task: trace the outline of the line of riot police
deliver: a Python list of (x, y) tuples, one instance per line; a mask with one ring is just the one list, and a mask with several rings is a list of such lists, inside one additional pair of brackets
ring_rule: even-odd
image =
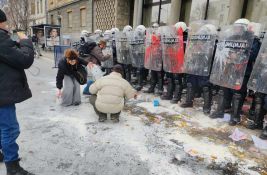
[[(133, 30), (131, 26), (125, 26), (122, 32), (115, 28), (108, 30), (103, 33), (99, 30), (95, 31), (94, 35), (87, 38), (96, 42), (103, 40), (107, 42), (106, 47), (102, 50), (104, 54), (113, 55), (110, 59), (102, 63), (102, 67), (109, 73), (113, 65), (118, 63), (124, 66), (124, 78), (132, 84), (132, 77), (135, 76), (137, 80), (135, 88), (140, 91), (147, 82), (148, 73), (150, 75), (149, 88), (143, 92), (148, 93), (154, 93), (161, 96), (162, 100), (170, 100), (170, 102), (175, 104), (179, 102), (182, 108), (191, 108), (194, 104), (194, 98), (203, 97), (203, 112), (211, 118), (223, 118), (226, 112), (231, 114), (229, 125), (238, 125), (241, 121), (242, 108), (249, 91), (254, 91), (253, 98), (246, 127), (250, 129), (263, 129), (260, 137), (267, 140), (267, 127), (263, 120), (267, 110), (267, 82), (267, 48), (267, 37), (259, 38), (259, 33), (264, 31), (265, 25), (250, 22), (246, 19), (238, 19), (234, 24), (223, 27), (219, 30), (217, 21), (203, 20), (191, 22), (189, 27), (183, 22), (179, 22), (172, 26), (160, 26), (154, 23), (150, 28), (140, 25)], [(214, 95), (213, 91), (218, 92), (217, 105), (214, 112), (211, 108)], [(182, 101), (182, 91), (186, 92), (184, 101)], [(166, 92), (164, 92), (164, 85), (166, 82)]]

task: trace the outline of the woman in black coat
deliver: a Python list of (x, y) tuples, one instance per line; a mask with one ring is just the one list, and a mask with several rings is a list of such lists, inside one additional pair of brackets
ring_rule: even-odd
[[(56, 79), (56, 85), (58, 89), (58, 93), (57, 96), (62, 98), (61, 106), (79, 105), (81, 103), (80, 86), (79, 82), (77, 80), (77, 70), (79, 70), (81, 66), (87, 66), (88, 63), (78, 57), (78, 53), (74, 50), (70, 49), (67, 49), (65, 53), (65, 58), (64, 58), (59, 62), (58, 67), (58, 71)], [(63, 91), (61, 90), (63, 87)]]

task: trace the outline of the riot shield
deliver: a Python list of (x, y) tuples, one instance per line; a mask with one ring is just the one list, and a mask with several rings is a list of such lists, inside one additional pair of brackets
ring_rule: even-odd
[(181, 28), (177, 30), (174, 26), (162, 26), (164, 27), (160, 27), (161, 41), (162, 50), (163, 68), (165, 72), (174, 73), (183, 73), (184, 58), (184, 54), (183, 35), (183, 31)]
[(113, 61), (113, 57), (112, 42), (112, 37), (110, 36), (104, 36), (104, 40), (106, 41), (106, 46), (102, 51), (104, 56), (105, 55), (111, 55), (111, 58), (101, 63), (102, 67), (107, 68), (112, 68), (114, 63)]
[(234, 24), (230, 26), (225, 27), (219, 35), (218, 43), (211, 73), (210, 80), (212, 83), (220, 86), (229, 88), (231, 89), (240, 90), (242, 85), (251, 49), (254, 36), (252, 32), (248, 31), (247, 26)]
[(143, 33), (139, 31), (132, 31), (129, 35), (129, 49), (130, 53), (131, 61), (133, 67), (140, 68), (144, 67), (145, 48), (144, 41), (145, 43), (145, 38), (144, 33)]
[(122, 64), (127, 64), (125, 65), (131, 64), (131, 60), (129, 50), (129, 46), (127, 34), (122, 32), (117, 32), (115, 35), (116, 45), (117, 57), (117, 61)]
[(202, 76), (209, 76), (210, 74), (211, 67), (215, 46), (215, 44), (217, 36), (217, 29), (214, 24), (211, 24), (211, 23), (207, 21), (202, 20), (200, 21), (196, 21), (191, 23), (189, 33), (186, 51), (185, 56), (185, 64), (184, 62), (185, 73)]
[(255, 63), (247, 86), (248, 86), (248, 88), (257, 92), (261, 92), (262, 93), (267, 94), (267, 55), (267, 38), (266, 33), (264, 38), (259, 52)]
[(146, 31), (145, 51), (145, 53), (144, 68), (156, 71), (161, 71), (162, 69), (162, 52), (160, 40), (160, 36), (159, 31), (151, 28), (148, 28)]

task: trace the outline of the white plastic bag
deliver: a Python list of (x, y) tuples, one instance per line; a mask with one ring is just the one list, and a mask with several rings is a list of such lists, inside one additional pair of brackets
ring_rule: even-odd
[(93, 79), (94, 81), (102, 77), (104, 77), (102, 76), (106, 73), (102, 71), (100, 66), (99, 66), (95, 64), (91, 64), (88, 66), (88, 70), (92, 73)]

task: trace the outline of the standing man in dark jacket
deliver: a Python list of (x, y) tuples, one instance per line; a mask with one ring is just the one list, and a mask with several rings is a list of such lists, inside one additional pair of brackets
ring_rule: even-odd
[(20, 133), (19, 125), (17, 120), (16, 113), (15, 104), (23, 101), (33, 96), (32, 95), (28, 85), (26, 75), (23, 69), (27, 69), (33, 64), (34, 56), (33, 46), (31, 40), (27, 39), (26, 35), (22, 33), (18, 33), (18, 35), (20, 42), (18, 43), (11, 40), (9, 35), (7, 31), (7, 25), (5, 22), (7, 21), (5, 13), (0, 9), (0, 149), (2, 152), (0, 150), (0, 161), (4, 161), (6, 166), (7, 171), (7, 175), (33, 175), (25, 170), (19, 165), (19, 157), (18, 153), (19, 147), (16, 140)]

